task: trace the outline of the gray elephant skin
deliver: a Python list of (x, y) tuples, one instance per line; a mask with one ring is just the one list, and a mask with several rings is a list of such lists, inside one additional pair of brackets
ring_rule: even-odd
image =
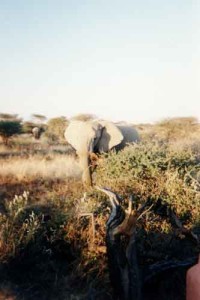
[(85, 186), (92, 186), (91, 161), (91, 154), (96, 153), (101, 153), (108, 152), (113, 149), (119, 150), (124, 148), (128, 143), (139, 142), (139, 137), (138, 133), (133, 126), (124, 124), (116, 124), (111, 122), (98, 120), (81, 121), (79, 120), (72, 120), (69, 124), (65, 132), (65, 138), (70, 145), (75, 149), (77, 154), (79, 158), (79, 163), (82, 170), (82, 180)]

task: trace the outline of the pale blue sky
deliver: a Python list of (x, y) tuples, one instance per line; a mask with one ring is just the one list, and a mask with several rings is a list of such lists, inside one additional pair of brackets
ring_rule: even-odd
[(114, 120), (125, 120), (137, 123), (142, 122), (153, 122), (167, 117), (184, 116), (196, 116), (200, 119), (200, 0), (194, 0), (119, 0), (16, 0), (0, 0), (0, 112), (17, 113), (21, 116), (26, 118), (33, 113), (43, 114), (49, 117), (63, 115), (70, 117), (79, 113), (92, 113), (102, 118)]

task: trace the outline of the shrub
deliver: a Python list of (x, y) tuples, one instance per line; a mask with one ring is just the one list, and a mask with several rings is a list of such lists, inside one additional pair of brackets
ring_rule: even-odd
[(47, 206), (29, 206), (29, 192), (25, 192), (21, 195), (15, 195), (12, 201), (5, 202), (6, 214), (0, 214), (0, 262), (7, 261), (11, 258), (17, 257), (20, 253), (26, 251), (30, 245), (33, 252), (42, 252), (43, 247), (50, 247), (55, 241), (60, 240), (61, 237), (64, 238), (64, 233), (63, 229), (66, 219), (66, 215), (54, 204)]
[(193, 221), (199, 217), (199, 211), (198, 207), (200, 199), (199, 191), (200, 189), (199, 177), (200, 171), (200, 156), (187, 149), (180, 151), (171, 150), (167, 145), (161, 145), (158, 143), (151, 142), (145, 143), (146, 142), (127, 147), (119, 153), (113, 152), (104, 155), (104, 158), (97, 169), (96, 176), (96, 183), (100, 186), (106, 186), (120, 193), (127, 195), (131, 193), (135, 195), (140, 201), (144, 201), (148, 198), (155, 200), (161, 199), (170, 204), (177, 212), (180, 216), (184, 216), (189, 211), (191, 212)]
[(194, 117), (182, 117), (178, 118), (173, 118), (164, 120), (156, 124), (155, 127), (157, 133), (160, 138), (166, 141), (172, 141), (179, 140), (182, 138), (188, 137), (189, 135), (199, 128), (198, 120)]
[(58, 118), (53, 118), (48, 121), (47, 124), (47, 129), (45, 133), (49, 140), (53, 142), (60, 142), (64, 141), (64, 132), (67, 126), (68, 121), (67, 120), (65, 117), (56, 117)]
[(22, 246), (22, 244), (25, 245), (32, 239), (35, 233), (40, 225), (39, 219), (35, 216), (33, 212), (31, 214), (23, 223), (19, 221), (20, 214), (25, 208), (27, 204), (28, 198), (28, 193), (24, 191), (23, 195), (19, 196), (16, 195), (13, 200), (6, 204), (7, 215), (0, 214), (0, 225), (1, 229), (0, 233), (1, 237), (0, 250), (0, 255), (1, 261), (6, 260), (11, 257), (14, 257), (19, 250)]

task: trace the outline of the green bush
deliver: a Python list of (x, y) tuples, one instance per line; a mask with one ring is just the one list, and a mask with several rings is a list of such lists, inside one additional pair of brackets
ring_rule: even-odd
[(119, 153), (113, 152), (104, 155), (104, 158), (97, 169), (95, 176), (97, 185), (108, 187), (124, 195), (134, 194), (140, 201), (144, 201), (148, 198), (155, 200), (161, 199), (170, 204), (177, 212), (180, 216), (184, 216), (187, 211), (191, 211), (193, 220), (197, 219), (199, 215), (200, 193), (199, 195), (200, 185), (199, 181), (200, 167), (200, 156), (189, 150), (176, 151), (169, 148), (165, 145), (161, 145), (158, 143), (149, 142), (145, 143), (146, 142), (127, 147)]

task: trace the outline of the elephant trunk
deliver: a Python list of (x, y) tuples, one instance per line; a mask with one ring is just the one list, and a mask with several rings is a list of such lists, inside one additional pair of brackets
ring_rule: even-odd
[(90, 158), (88, 153), (82, 153), (80, 154), (79, 152), (79, 159), (81, 168), (83, 172), (82, 175), (82, 180), (84, 185), (88, 186), (92, 186), (92, 178), (91, 171)]

